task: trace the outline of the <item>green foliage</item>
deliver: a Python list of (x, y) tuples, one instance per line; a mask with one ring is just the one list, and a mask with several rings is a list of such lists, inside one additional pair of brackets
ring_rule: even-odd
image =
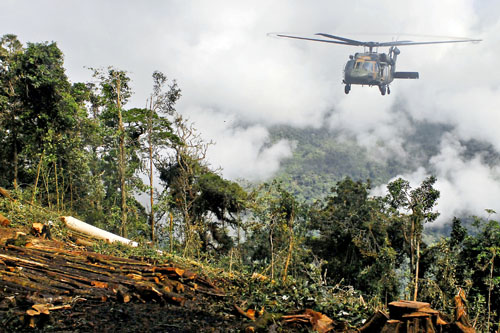
[[(195, 204), (195, 210), (198, 216), (202, 216), (208, 212), (213, 212), (219, 221), (223, 221), (235, 223), (236, 217), (232, 214), (237, 214), (243, 211), (246, 204), (247, 194), (237, 183), (226, 180), (212, 172), (208, 172), (201, 174), (198, 180), (200, 195)], [(230, 215), (226, 218), (226, 213)]]
[(33, 222), (39, 222), (48, 225), (50, 225), (52, 237), (65, 239), (67, 232), (60, 219), (60, 214), (42, 207), (30, 205), (27, 200), (29, 200), (29, 196), (27, 197), (23, 191), (10, 191), (11, 196), (17, 200), (14, 202), (7, 198), (5, 198), (0, 195), (0, 214), (1, 214), (10, 220), (10, 227), (19, 228), (28, 233), (31, 229)]
[(335, 281), (343, 281), (368, 295), (387, 295), (391, 298), (397, 296), (398, 288), (398, 281), (395, 274), (386, 274), (396, 269), (396, 250), (392, 248), (389, 221), (381, 214), (382, 208), (380, 201), (368, 197), (370, 185), (359, 182), (346, 178), (331, 190), (333, 194), (317, 205), (313, 212), (312, 227), (319, 231), (319, 237), (311, 240), (310, 244), (314, 252), (329, 263), (326, 266), (329, 277)]
[(425, 251), (422, 257), (422, 275), (424, 282), (420, 295), (422, 300), (430, 302), (437, 308), (453, 315), (454, 307), (453, 297), (457, 294), (459, 289), (463, 289), (467, 295), (469, 316), (479, 331), (487, 331), (487, 326), (495, 328), (493, 323), (497, 323), (499, 319), (500, 281), (500, 274), (498, 252), (500, 241), (500, 227), (497, 221), (476, 218), (475, 223), (477, 230), (475, 234), (470, 235), (462, 225), (460, 220), (455, 218), (453, 222), (452, 232), (450, 238), (442, 240), (438, 243), (431, 246)]
[(345, 321), (352, 327), (359, 327), (364, 319), (366, 319), (373, 311), (373, 307), (365, 303), (360, 293), (356, 291), (351, 287), (345, 287), (340, 284), (333, 286), (327, 285), (321, 276), (321, 267), (313, 264), (306, 266), (302, 266), (307, 275), (297, 279), (289, 279), (286, 283), (269, 279), (263, 280), (253, 279), (242, 282), (243, 287), (238, 289), (239, 296), (247, 301), (246, 307), (269, 313), (280, 314), (292, 313), (300, 309), (304, 309), (309, 308), (322, 313), (338, 321)]
[(265, 183), (249, 195), (250, 199), (248, 206), (250, 215), (246, 220), (246, 241), (242, 246), (244, 256), (243, 261), (255, 270), (267, 272), (272, 278), (279, 277), (285, 281), (289, 276), (297, 276), (300, 262), (304, 261), (308, 252), (304, 245), (304, 241), (307, 233), (308, 207), (304, 204), (299, 202), (287, 191), (283, 188), (281, 182), (275, 181), (269, 183)]

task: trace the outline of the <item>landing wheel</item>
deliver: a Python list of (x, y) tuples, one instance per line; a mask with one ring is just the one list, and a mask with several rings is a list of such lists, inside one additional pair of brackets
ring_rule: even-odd
[(385, 95), (386, 93), (386, 85), (381, 85), (380, 84), (379, 89), (381, 93), (381, 95)]
[(351, 90), (351, 86), (350, 84), (346, 84), (345, 87), (344, 92), (345, 90), (345, 94), (349, 94), (350, 90)]
[(387, 86), (387, 94), (390, 94), (391, 93), (390, 88), (391, 87)]

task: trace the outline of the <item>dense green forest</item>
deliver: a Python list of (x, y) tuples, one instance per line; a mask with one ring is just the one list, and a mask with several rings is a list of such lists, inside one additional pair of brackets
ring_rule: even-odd
[[(435, 220), (439, 214), (435, 207), (440, 194), (434, 187), (437, 178), (430, 176), (414, 189), (405, 179), (396, 179), (387, 185), (388, 194), (381, 197), (370, 197), (371, 184), (382, 184), (408, 166), (394, 160), (384, 164), (371, 160), (363, 149), (348, 141), (334, 142), (326, 129), (298, 130), (283, 127), (273, 129), (273, 138), (278, 139), (291, 134), (297, 139), (306, 136), (275, 180), (247, 187), (224, 178), (207, 163), (206, 153), (212, 143), (204, 141), (195, 127), (176, 110), (176, 103), (181, 97), (181, 87), (160, 72), (152, 72), (151, 91), (145, 108), (128, 108), (127, 102), (133, 92), (127, 72), (116, 68), (91, 69), (92, 81), (72, 83), (65, 74), (63, 53), (55, 43), (22, 43), (13, 35), (3, 35), (0, 44), (0, 186), (9, 189), (28, 204), (45, 207), (63, 214), (71, 215), (115, 233), (191, 258), (230, 263), (231, 269), (264, 275), (276, 282), (266, 294), (254, 294), (252, 298), (272, 298), (278, 289), (290, 291), (290, 296), (270, 303), (277, 307), (287, 303), (328, 312), (333, 305), (319, 297), (334, 289), (351, 290), (376, 308), (398, 298), (425, 300), (441, 311), (452, 314), (454, 297), (460, 289), (466, 291), (470, 318), (479, 330), (497, 330), (500, 319), (500, 223), (494, 220), (474, 218), (473, 230), (467, 230), (459, 219), (450, 220), (451, 234), (431, 244), (423, 242), (424, 225)], [(424, 126), (416, 134), (429, 139), (432, 127)], [(146, 207), (137, 199), (148, 198)], [(423, 147), (407, 147), (418, 151)], [(6, 203), (0, 210), (8, 210)]]

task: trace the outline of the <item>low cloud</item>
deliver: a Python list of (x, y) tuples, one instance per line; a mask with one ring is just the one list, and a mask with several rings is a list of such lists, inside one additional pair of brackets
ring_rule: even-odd
[(261, 181), (270, 177), (278, 171), (281, 160), (291, 156), (294, 144), (284, 139), (271, 144), (267, 128), (261, 125), (249, 125), (245, 126), (238, 122), (234, 115), (217, 112), (209, 109), (203, 110), (190, 110), (190, 118), (196, 127), (203, 124), (204, 131), (202, 136), (206, 142), (213, 140), (215, 144), (209, 147), (208, 154), (208, 160), (212, 167), (222, 169), (225, 177), (234, 180), (242, 178), (252, 181)]
[[(500, 167), (486, 165), (480, 152), (472, 158), (467, 160), (464, 156), (465, 148), (454, 134), (447, 134), (441, 139), (439, 153), (431, 158), (429, 169), (420, 167), (413, 172), (397, 176), (393, 180), (400, 177), (409, 181), (412, 188), (418, 187), (426, 177), (433, 175), (437, 177), (435, 188), (441, 192), (436, 209), (441, 214), (434, 224), (439, 226), (451, 222), (452, 218), (474, 215), (487, 218), (489, 214), (484, 209), (495, 209), (498, 205), (498, 199), (500, 195)], [(372, 195), (383, 195), (387, 193), (385, 186), (379, 186), (373, 190)]]

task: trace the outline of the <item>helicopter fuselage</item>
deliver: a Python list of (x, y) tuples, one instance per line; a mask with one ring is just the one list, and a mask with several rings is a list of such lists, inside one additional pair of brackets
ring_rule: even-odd
[(356, 85), (362, 85), (375, 86), (386, 85), (393, 81), (393, 72), (394, 60), (384, 53), (375, 53), (357, 53), (346, 63), (344, 71), (344, 78), (343, 82), (347, 85), (355, 84)]
[(373, 52), (356, 53), (354, 56), (350, 55), (350, 59), (346, 64), (344, 70), (344, 75), (345, 93), (348, 94), (351, 89), (351, 85), (359, 85), (378, 86), (382, 95), (390, 92), (389, 84), (395, 79), (419, 79), (419, 72), (395, 72), (397, 58), (400, 52), (397, 48), (391, 48), (388, 54)]

